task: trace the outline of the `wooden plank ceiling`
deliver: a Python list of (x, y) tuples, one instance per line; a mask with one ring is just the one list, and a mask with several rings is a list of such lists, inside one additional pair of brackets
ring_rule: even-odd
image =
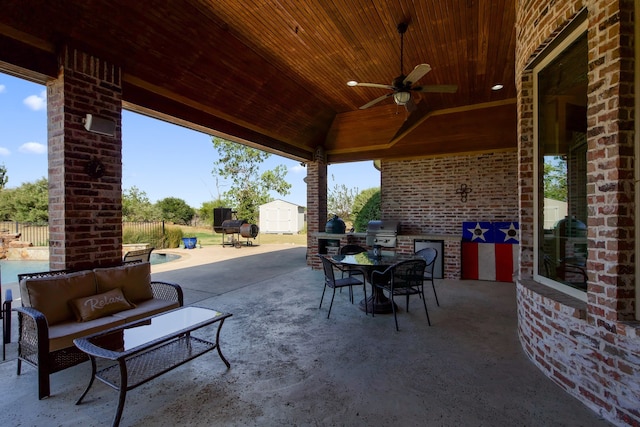
[[(42, 82), (57, 76), (57, 53), (66, 44), (122, 66), (125, 107), (304, 161), (312, 159), (317, 146), (324, 146), (329, 162), (377, 159), (417, 158), (425, 156), (515, 148), (516, 144), (516, 114), (514, 72), (515, 40), (515, 5), (513, 0), (185, 0), (181, 1), (77, 0), (44, 2), (36, 0), (12, 0), (5, 2), (0, 19), (0, 70)], [(457, 93), (412, 93), (418, 108), (410, 114), (390, 98), (362, 111), (358, 108), (389, 91), (379, 88), (346, 86), (348, 80), (385, 84), (425, 62), (433, 69), (418, 82), (424, 85), (457, 84)], [(404, 39), (402, 71), (400, 64), (400, 36), (396, 26), (403, 21), (409, 24)], [(501, 91), (490, 90), (496, 82), (505, 85)]]

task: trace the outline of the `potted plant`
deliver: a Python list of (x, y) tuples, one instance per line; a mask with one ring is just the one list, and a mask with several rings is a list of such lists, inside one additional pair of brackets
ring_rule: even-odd
[(182, 240), (184, 244), (184, 248), (187, 249), (193, 249), (196, 247), (197, 241), (197, 237), (183, 237)]

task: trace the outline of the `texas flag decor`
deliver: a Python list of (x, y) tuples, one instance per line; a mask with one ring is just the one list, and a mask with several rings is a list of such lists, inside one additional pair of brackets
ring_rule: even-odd
[(512, 282), (514, 271), (518, 264), (519, 248), (519, 226), (517, 222), (463, 222), (462, 261), (462, 279)]

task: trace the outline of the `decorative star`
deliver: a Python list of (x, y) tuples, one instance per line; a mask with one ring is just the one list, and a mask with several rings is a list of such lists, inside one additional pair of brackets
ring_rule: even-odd
[(476, 228), (470, 229), (467, 230), (472, 233), (472, 237), (471, 241), (473, 241), (477, 239), (480, 239), (486, 242), (485, 235), (485, 233), (490, 230), (487, 228), (481, 228), (480, 224), (478, 222), (475, 227)]
[(510, 224), (509, 228), (500, 229), (500, 231), (504, 233), (505, 234), (504, 238), (504, 242), (506, 242), (510, 240), (518, 241), (517, 236), (518, 238), (518, 231), (515, 227), (515, 223), (510, 223)]

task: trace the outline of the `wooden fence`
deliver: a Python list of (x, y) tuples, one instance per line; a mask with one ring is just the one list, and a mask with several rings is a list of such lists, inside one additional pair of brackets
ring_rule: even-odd
[[(164, 247), (165, 237), (165, 225), (164, 221), (154, 221), (150, 222), (123, 222), (123, 239), (124, 243), (149, 243), (151, 246), (159, 249)], [(19, 241), (32, 243), (33, 246), (49, 246), (49, 230), (48, 223), (31, 223), (15, 221), (0, 221), (0, 233), (20, 234)]]

